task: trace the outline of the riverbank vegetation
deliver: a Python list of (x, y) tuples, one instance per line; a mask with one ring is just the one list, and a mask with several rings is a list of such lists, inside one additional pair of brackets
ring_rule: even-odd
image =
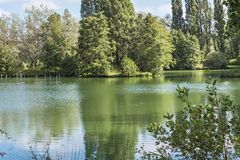
[(156, 123), (151, 124), (148, 129), (153, 135), (156, 140), (156, 152), (142, 152), (143, 159), (197, 159), (201, 157), (203, 159), (235, 159), (239, 158), (239, 148), (240, 144), (239, 137), (240, 118), (236, 108), (229, 95), (219, 95), (217, 92), (216, 81), (207, 81), (208, 85), (206, 89), (208, 94), (208, 101), (204, 104), (194, 105), (189, 97), (190, 95), (189, 89), (178, 87), (177, 92), (178, 92), (178, 96), (186, 106), (181, 112), (175, 114), (168, 114), (164, 116), (167, 122), (163, 125)]
[[(41, 75), (50, 74), (56, 74), (76, 76), (110, 76), (114, 72), (122, 76), (130, 76), (143, 75), (142, 72), (156, 76), (162, 73), (163, 70), (170, 70), (215, 69), (222, 69), (226, 68), (231, 59), (235, 59), (238, 66), (240, 47), (240, 34), (238, 24), (239, 13), (236, 13), (234, 2), (224, 2), (220, 0), (215, 0), (213, 4), (206, 0), (202, 0), (197, 3), (187, 0), (183, 4), (183, 0), (172, 0), (172, 17), (168, 16), (162, 18), (154, 16), (149, 13), (136, 13), (133, 4), (130, 0), (115, 1), (105, 0), (82, 0), (81, 7), (81, 20), (78, 22), (70, 12), (66, 9), (62, 15), (52, 10), (49, 10), (46, 6), (34, 7), (27, 9), (24, 19), (14, 14), (0, 17), (0, 72), (2, 75), (24, 73), (30, 75), (37, 74)], [(228, 6), (228, 12), (224, 10), (224, 5)]]

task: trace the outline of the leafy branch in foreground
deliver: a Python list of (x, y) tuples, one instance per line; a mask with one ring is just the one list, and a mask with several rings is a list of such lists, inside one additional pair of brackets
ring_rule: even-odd
[(224, 159), (224, 160), (236, 158), (240, 156), (240, 118), (237, 113), (234, 105), (229, 95), (223, 96), (219, 96), (217, 92), (216, 81), (208, 81), (206, 90), (208, 94), (208, 101), (204, 104), (194, 105), (189, 98), (189, 89), (179, 87), (177, 88), (178, 96), (187, 106), (181, 112), (174, 115), (168, 114), (163, 117), (167, 120), (164, 126), (156, 123), (151, 124), (148, 129), (153, 135), (156, 140), (156, 152), (149, 152), (143, 151), (142, 155), (143, 159)]

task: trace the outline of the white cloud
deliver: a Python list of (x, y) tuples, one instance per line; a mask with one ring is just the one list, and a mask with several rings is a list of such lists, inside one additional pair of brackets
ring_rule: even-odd
[(33, 6), (38, 6), (42, 5), (46, 6), (50, 9), (56, 10), (61, 8), (60, 6), (49, 0), (28, 0), (22, 3), (22, 8), (24, 9), (28, 9), (32, 7)]
[(9, 16), (11, 13), (0, 8), (0, 16)]
[(9, 3), (9, 1), (11, 2), (11, 0), (5, 0), (0, 0), (0, 4)]

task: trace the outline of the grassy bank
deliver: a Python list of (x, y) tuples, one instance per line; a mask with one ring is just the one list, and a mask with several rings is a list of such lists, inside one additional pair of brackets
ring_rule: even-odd
[[(240, 70), (238, 67), (234, 66), (234, 67), (228, 69), (212, 70), (169, 70), (163, 71), (163, 74), (158, 76), (160, 77), (164, 77), (168, 78), (175, 77), (181, 77), (199, 75), (197, 76), (205, 75), (214, 76), (224, 78), (240, 78)], [(92, 78), (124, 78), (129, 76), (125, 76), (120, 72), (114, 71), (116, 72), (111, 72), (107, 75), (103, 76), (99, 75), (100, 76), (90, 76), (92, 75), (86, 76), (80, 76), (74, 75), (58, 72), (48, 72), (41, 70), (26, 70), (26, 71), (15, 73), (8, 73), (7, 76), (8, 78), (15, 77), (48, 77), (52, 76), (53, 77), (58, 76), (65, 77), (69, 77)], [(135, 75), (130, 77), (153, 77), (153, 74), (148, 72), (140, 72)], [(1, 78), (5, 78), (7, 74), (0, 74)]]

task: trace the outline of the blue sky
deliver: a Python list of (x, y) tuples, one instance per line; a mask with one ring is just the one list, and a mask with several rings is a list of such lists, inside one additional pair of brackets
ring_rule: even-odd
[[(55, 10), (60, 13), (62, 13), (65, 8), (68, 8), (73, 15), (78, 18), (80, 17), (80, 6), (81, 0), (0, 0), (0, 15), (5, 14), (15, 13), (16, 14), (23, 15), (25, 9), (30, 7), (33, 5), (37, 6), (41, 4), (42, 3), (46, 5), (50, 8)], [(133, 3), (137, 12), (143, 11), (145, 12), (149, 12), (155, 15), (157, 15), (163, 17), (167, 14), (170, 14), (171, 12), (170, 0), (132, 0)]]

